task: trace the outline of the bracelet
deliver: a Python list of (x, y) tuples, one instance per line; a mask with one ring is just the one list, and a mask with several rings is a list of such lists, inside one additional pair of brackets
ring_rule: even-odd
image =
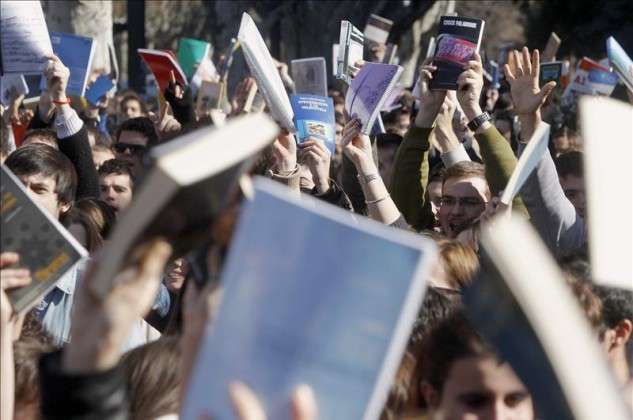
[(56, 105), (72, 104), (72, 99), (69, 97), (67, 97), (65, 101), (57, 101), (53, 100), (52, 103)]
[(366, 204), (369, 205), (375, 204), (388, 199), (389, 197), (390, 199), (390, 194), (387, 194), (386, 196), (375, 200), (365, 201)]
[(364, 176), (361, 176), (360, 173), (357, 177), (358, 180), (361, 185), (366, 185), (370, 182), (379, 178), (377, 173), (372, 173)]

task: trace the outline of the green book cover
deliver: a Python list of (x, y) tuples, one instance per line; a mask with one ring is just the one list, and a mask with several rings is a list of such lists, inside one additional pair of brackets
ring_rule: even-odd
[(204, 41), (182, 37), (180, 39), (177, 57), (187, 78), (190, 79), (195, 73), (196, 68), (200, 61), (210, 52), (210, 44)]

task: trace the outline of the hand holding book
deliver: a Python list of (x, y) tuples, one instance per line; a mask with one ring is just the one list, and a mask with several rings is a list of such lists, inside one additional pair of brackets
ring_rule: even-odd
[(49, 65), (48, 65), (43, 72), (45, 78), (48, 91), (52, 99), (53, 103), (58, 102), (63, 102), (67, 101), (66, 94), (66, 89), (70, 75), (70, 71), (55, 54), (49, 54), (44, 57), (49, 60)]
[(481, 57), (476, 51), (472, 60), (468, 61), (463, 67), (464, 71), (460, 75), (457, 80), (458, 88), (456, 93), (458, 101), (469, 121), (471, 121), (483, 112), (479, 104), (480, 97), (483, 86), (483, 67)]
[(445, 90), (430, 90), (429, 87), (430, 80), (433, 79), (433, 73), (437, 71), (437, 67), (430, 64), (432, 61), (432, 57), (427, 57), (420, 68), (419, 89), (421, 108), (416, 117), (415, 124), (417, 127), (428, 128), (432, 127), (439, 111), (445, 99), (447, 91)]
[(323, 141), (313, 137), (309, 137), (299, 145), (299, 156), (307, 165), (312, 175), (313, 181), (319, 194), (325, 193), (330, 187), (329, 178), (331, 155), (330, 151)]
[(289, 175), (296, 169), (297, 161), (297, 151), (296, 141), (294, 135), (286, 131), (283, 131), (276, 139), (271, 146), (271, 150), (275, 159), (275, 173), (282, 175)]
[(4, 290), (27, 286), (31, 281), (31, 276), (29, 270), (24, 268), (7, 268), (19, 261), (19, 254), (12, 252), (4, 252), (0, 254), (0, 288), (1, 292), (0, 319), (0, 324), (2, 327), (2, 332), (8, 331), (11, 319), (13, 315), (13, 309)]

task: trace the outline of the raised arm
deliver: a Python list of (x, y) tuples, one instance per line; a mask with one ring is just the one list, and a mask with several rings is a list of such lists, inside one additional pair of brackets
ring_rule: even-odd
[[(587, 240), (587, 234), (584, 219), (578, 216), (571, 202), (567, 199), (559, 182), (557, 172), (549, 151), (546, 149), (535, 170), (526, 181), (520, 192), (524, 203), (530, 215), (531, 221), (553, 254), (558, 255), (579, 247)], [(521, 123), (521, 130), (519, 146), (519, 155), (523, 152), (530, 138), (541, 121), (540, 110), (550, 92), (555, 86), (555, 82), (550, 82), (539, 89), (538, 83), (540, 58), (538, 50), (533, 50), (531, 62), (528, 48), (523, 48), (522, 52), (513, 51), (518, 72), (514, 75), (507, 65), (503, 69), (510, 84), (513, 101)]]
[[(505, 187), (512, 174), (517, 163), (517, 159), (514, 154), (509, 143), (505, 139), (489, 121), (485, 121), (473, 131), (480, 147), (481, 154), (486, 170), (486, 177), (492, 196), (497, 196)], [(464, 71), (458, 78), (459, 88), (456, 95), (466, 117), (470, 123), (484, 114), (479, 104), (480, 97), (483, 85), (483, 70), (481, 58), (476, 52), (473, 59), (464, 66)], [(515, 211), (523, 213), (527, 218), (528, 214), (520, 197), (516, 196), (512, 203)]]
[(389, 189), (393, 195), (393, 200), (404, 216), (407, 222), (417, 230), (433, 228), (434, 218), (431, 208), (430, 202), (426, 197), (426, 192), (429, 168), (428, 157), (430, 146), (429, 138), (437, 116), (446, 96), (446, 90), (430, 90), (428, 86), (436, 67), (429, 65), (431, 60), (427, 59), (421, 69), (420, 86), (420, 96), (421, 108), (405, 136), (395, 156)]

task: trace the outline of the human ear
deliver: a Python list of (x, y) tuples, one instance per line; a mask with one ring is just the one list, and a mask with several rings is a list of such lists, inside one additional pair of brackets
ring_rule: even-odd
[(615, 333), (615, 341), (618, 346), (624, 346), (628, 341), (631, 337), (633, 330), (633, 323), (627, 319), (623, 319), (618, 323), (614, 329)]
[(420, 385), (420, 390), (423, 397), (427, 405), (430, 410), (437, 410), (439, 405), (439, 397), (438, 393), (432, 385), (427, 381), (422, 381)]
[(59, 209), (59, 214), (61, 215), (66, 213), (70, 210), (71, 206), (71, 203), (59, 203), (58, 207)]

